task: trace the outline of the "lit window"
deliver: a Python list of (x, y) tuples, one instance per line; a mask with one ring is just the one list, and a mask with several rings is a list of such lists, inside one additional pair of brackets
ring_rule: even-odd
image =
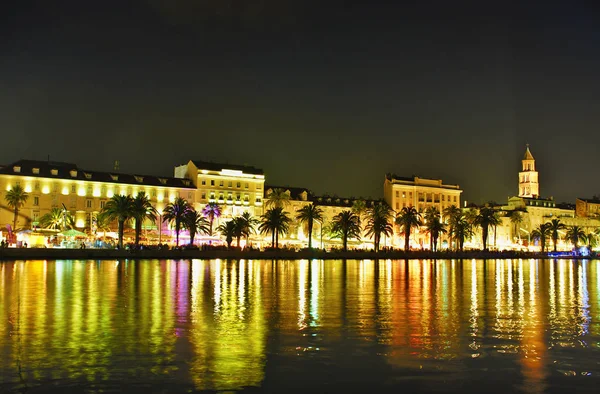
[(202, 185), (206, 185), (206, 180), (204, 179), (202, 179), (201, 182)]
[(215, 186), (215, 181), (213, 180), (211, 180), (211, 186)]
[(92, 201), (93, 200), (89, 199), (87, 200), (86, 201), (86, 207), (88, 208), (92, 208)]
[(395, 197), (398, 198), (399, 198), (399, 191), (396, 191), (395, 193)]
[(203, 192), (201, 195), (201, 199), (204, 199), (202, 200), (206, 199), (206, 193)]
[(248, 189), (249, 188), (249, 184), (247, 183), (245, 183), (245, 188)]
[(222, 187), (224, 186), (224, 182), (222, 181), (221, 180), (219, 185)]
[(241, 182), (237, 182), (237, 188), (240, 188), (241, 186)]
[(33, 204), (34, 206), (38, 206), (39, 204), (39, 197), (37, 196), (34, 197), (34, 202)]
[(104, 209), (105, 205), (106, 202), (103, 200), (101, 201), (100, 202), (100, 208), (103, 209)]
[(77, 186), (73, 185), (71, 187), (71, 193), (75, 193), (76, 191), (76, 187)]

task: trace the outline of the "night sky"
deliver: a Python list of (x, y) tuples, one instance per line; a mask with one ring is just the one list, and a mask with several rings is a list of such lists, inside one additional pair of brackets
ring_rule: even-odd
[(418, 1), (376, 2), (289, 0), (206, 0), (80, 1), (18, 1), (0, 8), (0, 164), (7, 164), (21, 158), (74, 162), (84, 169), (109, 170), (118, 158), (122, 171), (172, 176), (174, 166), (195, 158), (263, 167), (269, 184), (297, 186), (344, 196), (381, 197), (384, 173), (430, 177), (461, 185), (469, 202), (502, 201), (517, 193), (517, 174), (527, 142), (540, 169), (541, 195), (574, 203), (575, 198), (599, 194), (597, 148), (600, 141), (600, 13), (594, 2), (546, 2)]

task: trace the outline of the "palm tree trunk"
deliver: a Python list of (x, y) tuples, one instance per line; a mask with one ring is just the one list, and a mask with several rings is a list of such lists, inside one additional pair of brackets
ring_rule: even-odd
[(347, 234), (346, 232), (343, 236), (343, 250), (346, 251), (347, 251)]
[(487, 243), (488, 233), (488, 229), (485, 225), (483, 228), (482, 226), (482, 242), (483, 250), (486, 251), (487, 251)]
[(275, 248), (275, 230), (272, 230), (272, 248)]
[(18, 215), (19, 210), (17, 206), (15, 206), (14, 211), (13, 227), (12, 231), (15, 232), (16, 232), (16, 227)]
[(194, 244), (195, 232), (195, 231), (190, 230), (190, 245), (193, 245)]
[(276, 249), (278, 249), (279, 232), (280, 231), (276, 231), (275, 234), (275, 239), (276, 237), (275, 243), (276, 241)]
[(240, 245), (240, 242), (241, 236), (237, 236), (236, 239), (237, 237), (237, 246), (239, 249)]
[(405, 248), (404, 246), (405, 251), (407, 251), (409, 250), (410, 234), (410, 230), (405, 230)]
[(553, 248), (554, 252), (557, 252), (557, 240), (554, 236), (553, 238)]
[(118, 239), (119, 249), (122, 249), (123, 247), (123, 236), (124, 226), (124, 222), (123, 220), (119, 220), (118, 223)]
[(141, 221), (140, 219), (136, 219), (135, 222), (135, 243), (136, 249), (139, 245), (141, 229)]
[(309, 239), (308, 246), (310, 250), (312, 247), (312, 229), (313, 225), (312, 221), (309, 221), (308, 226), (308, 241)]

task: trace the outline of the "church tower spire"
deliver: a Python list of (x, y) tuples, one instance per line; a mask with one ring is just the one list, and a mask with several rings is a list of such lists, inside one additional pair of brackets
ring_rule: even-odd
[(526, 146), (526, 151), (524, 157), (522, 161), (522, 170), (519, 174), (519, 197), (524, 197), (535, 198), (539, 197), (539, 190), (538, 173), (535, 169), (535, 160), (529, 149), (529, 143)]

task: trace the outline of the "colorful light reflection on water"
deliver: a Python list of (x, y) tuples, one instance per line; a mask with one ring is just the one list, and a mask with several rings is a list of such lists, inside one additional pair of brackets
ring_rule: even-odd
[(176, 392), (254, 388), (271, 392), (311, 389), (333, 392), (350, 389), (374, 389), (379, 391), (414, 390), (442, 392), (467, 392), (494, 391), (535, 393), (594, 390), (600, 381), (600, 261), (477, 260), (449, 261), (227, 261), (223, 260), (153, 261), (36, 261), (0, 263), (0, 315), (4, 322), (0, 327), (0, 392), (55, 391), (85, 392), (142, 390)]

